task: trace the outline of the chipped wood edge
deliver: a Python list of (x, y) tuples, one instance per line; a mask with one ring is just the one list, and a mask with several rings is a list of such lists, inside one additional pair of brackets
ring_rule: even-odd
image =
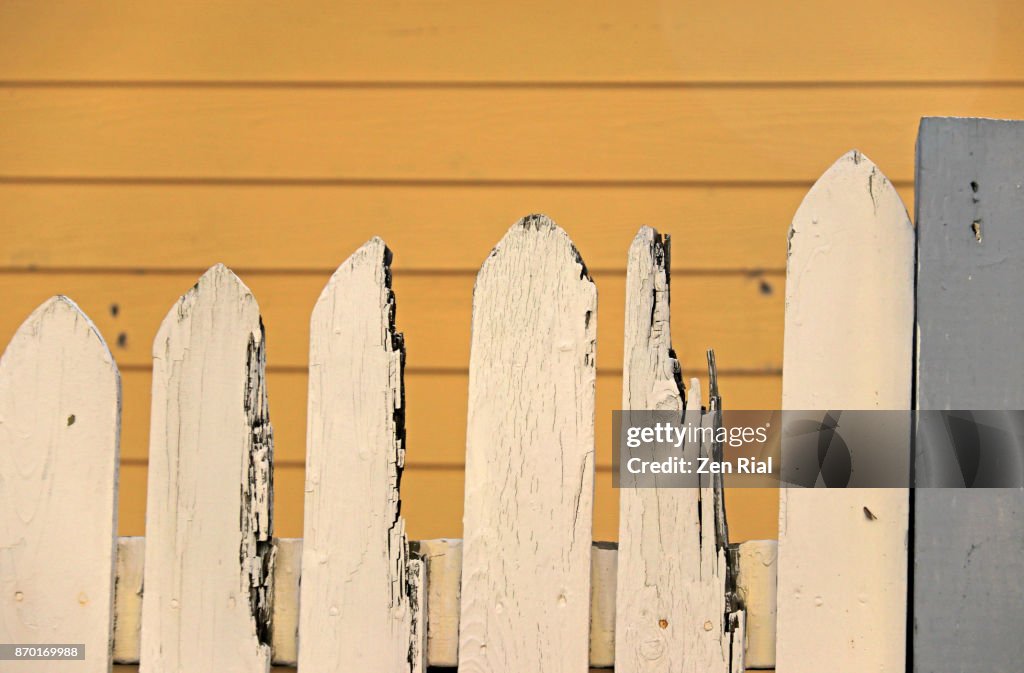
[[(728, 551), (728, 539), (721, 476), (701, 481), (698, 488), (637, 488), (624, 483), (620, 494), (619, 563), (623, 570), (617, 577), (617, 670), (628, 673), (660, 669), (730, 673), (743, 670), (742, 621), (732, 596), (734, 579)], [(680, 368), (672, 346), (670, 312), (670, 238), (645, 225), (635, 236), (628, 253), (625, 309), (622, 412), (655, 410), (705, 425), (720, 423), (720, 406), (713, 352), (708, 354), (710, 403), (706, 414), (701, 407), (698, 381), (692, 379), (689, 402), (684, 396)], [(686, 449), (711, 457), (721, 451), (719, 444), (708, 443)]]
[[(272, 493), (273, 434), (269, 421), (265, 379), (265, 331), (254, 295), (223, 263), (212, 266), (168, 312), (153, 343), (153, 386), (146, 517), (147, 536), (160, 541), (146, 546), (141, 642), (141, 672), (175, 670), (180, 667), (248, 673), (267, 670), (271, 660), (270, 627), (273, 594)], [(239, 484), (236, 496), (231, 487), (213, 486), (212, 474)], [(202, 508), (201, 525), (192, 516), (200, 504)], [(210, 445), (220, 446), (223, 451), (206, 452)]]
[[(417, 632), (426, 638), (426, 665), (449, 667), (457, 665), (462, 540), (458, 539), (438, 539), (410, 542), (410, 546), (419, 550), (420, 559), (414, 558), (410, 564), (423, 560), (426, 574), (425, 587), (416, 594), (425, 596), (425, 617), (426, 629)], [(739, 573), (738, 579), (746, 620), (745, 632), (748, 644), (759, 642), (774, 643), (775, 563), (776, 540), (754, 540), (738, 544)], [(116, 609), (114, 639), (115, 664), (138, 664), (145, 538), (139, 537), (121, 537), (118, 543)], [(273, 664), (279, 666), (295, 666), (297, 662), (297, 624), (302, 540), (298, 538), (279, 538), (274, 541), (277, 560), (274, 570)], [(615, 597), (618, 552), (616, 543), (594, 542), (592, 549), (592, 597), (590, 641), (590, 667), (609, 668), (614, 665), (614, 645)], [(747, 668), (773, 668), (774, 648), (759, 657), (747, 658)]]
[(543, 668), (550, 673), (579, 670), (588, 660), (590, 578), (594, 475), (594, 415), (597, 291), (577, 250), (566, 232), (544, 215), (530, 215), (511, 227), (481, 267), (474, 288), (469, 380), (463, 562), (459, 666), (471, 670)]
[(391, 252), (380, 238), (374, 237), (349, 256), (330, 278), (315, 305), (310, 322), (309, 384), (302, 572), (306, 580), (300, 604), (300, 667), (326, 672), (362, 668), (391, 672), (414, 670), (425, 653), (421, 636), (412, 620), (422, 587), (422, 563), (411, 558), (401, 507), (399, 488), (405, 457), (404, 396), (403, 373), (405, 357), (404, 339), (395, 326), (396, 298), (391, 286)]

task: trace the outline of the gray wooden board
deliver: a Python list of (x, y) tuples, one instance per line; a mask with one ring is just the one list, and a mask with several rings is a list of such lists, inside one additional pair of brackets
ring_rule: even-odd
[[(1024, 207), (1024, 122), (926, 117), (922, 122), (918, 139), (917, 190), (918, 267), (917, 306), (919, 332), (917, 402), (919, 409), (1024, 409)], [(1024, 491), (1013, 489), (960, 490), (919, 488), (915, 495), (914, 566), (914, 670), (924, 673), (954, 671), (1018, 672), (1024, 665)]]

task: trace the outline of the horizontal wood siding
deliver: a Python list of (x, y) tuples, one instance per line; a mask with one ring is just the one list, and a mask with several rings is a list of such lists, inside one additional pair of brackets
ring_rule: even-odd
[(1012, 0), (977, 3), (967, 7), (949, 0), (910, 0), (906, 2), (828, 0), (786, 7), (736, 0), (711, 3), (648, 1), (602, 3), (574, 0), (554, 6), (536, 0), (471, 7), (459, 0), (419, 3), (400, 0), (338, 5), (327, 0), (281, 3), (202, 2), (198, 0), (154, 5), (123, 0), (97, 5), (81, 0), (51, 6), (23, 0), (4, 3), (0, 15), (0, 77), (16, 80), (119, 80), (428, 82), (591, 81), (635, 82), (920, 81), (1021, 79), (1024, 48), (1014, 28), (1024, 23), (1024, 7)]
[[(999, 0), (970, 7), (944, 0), (822, 2), (787, 12), (738, 0), (707, 4), (566, 2), (554, 8), (530, 2), (472, 8), (457, 0), (337, 4), (314, 0), (294, 4), (178, 3), (3, 3), (0, 16), (0, 338), (4, 345), (30, 310), (55, 291), (69, 294), (96, 321), (122, 369), (124, 388), (120, 533), (143, 534), (149, 414), (149, 349), (163, 313), (210, 264), (226, 262), (252, 287), (267, 320), (268, 385), (277, 441), (277, 532), (301, 536), (308, 315), (331, 271), (372, 235), (381, 235), (393, 250), (398, 318), (407, 337), (408, 470), (402, 482), (410, 537), (460, 536), (472, 277), (494, 243), (518, 216), (545, 211), (567, 228), (595, 276), (601, 315), (597, 360), (595, 538), (616, 538), (618, 495), (610, 486), (610, 410), (619, 405), (626, 251), (640, 224), (673, 235), (673, 332), (685, 375), (703, 369), (703, 348), (716, 347), (726, 407), (770, 407), (779, 405), (786, 228), (808, 187), (835, 158), (855, 146), (869, 154), (894, 182), (907, 205), (912, 204), (914, 140), (919, 116), (929, 114), (1024, 117), (1024, 47), (1014, 30), (1024, 19), (1021, 3)], [(728, 495), (732, 538), (775, 537), (776, 507), (771, 492), (743, 491)]]
[(0, 178), (8, 180), (47, 178), (131, 182), (141, 180), (227, 183), (276, 181), (323, 184), (375, 181), (424, 184), (615, 183), (685, 184), (689, 183), (810, 182), (854, 144), (885, 168), (893, 182), (913, 181), (913, 141), (920, 115), (1015, 117), (1024, 114), (1024, 84), (996, 87), (896, 86), (824, 87), (619, 88), (615, 87), (416, 88), (174, 87), (99, 87), (9, 86), (0, 88)]

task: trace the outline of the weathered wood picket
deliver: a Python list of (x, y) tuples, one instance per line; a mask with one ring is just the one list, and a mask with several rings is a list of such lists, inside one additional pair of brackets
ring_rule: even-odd
[[(790, 233), (783, 371), (783, 408), (792, 410), (845, 409), (910, 409), (912, 381), (914, 232), (902, 202), (890, 182), (865, 156), (854, 150), (840, 158), (811, 189), (796, 213)], [(782, 673), (819, 671), (826, 662), (831, 671), (855, 673), (867, 670), (885, 672), (904, 670), (909, 500), (907, 489), (810, 489), (793, 487), (780, 490), (777, 668)], [(827, 560), (815, 551), (829, 549)], [(908, 452), (909, 445), (891, 448)]]
[(91, 643), (98, 647), (82, 669), (91, 673), (109, 670), (111, 658), (107, 648), (114, 617), (113, 602), (116, 532), (120, 381), (114, 359), (91, 321), (66, 297), (53, 297), (32, 313), (18, 331), (0, 360), (0, 611), (0, 642)]
[[(746, 669), (873, 671), (924, 670), (1018, 670), (1021, 658), (1019, 586), (1006, 584), (1022, 567), (1019, 491), (953, 501), (937, 492), (918, 495), (914, 512), (906, 489), (838, 491), (782, 490), (779, 539), (730, 545), (720, 478), (691, 489), (621, 489), (619, 544), (592, 542), (597, 291), (568, 235), (548, 218), (534, 214), (514, 224), (483, 264), (474, 291), (467, 441), (464, 539), (408, 541), (400, 509), (400, 482), (405, 459), (404, 341), (396, 328), (390, 252), (380, 239), (369, 240), (336, 270), (312, 311), (310, 343), (304, 539), (273, 538), (273, 398), (265, 387), (265, 335), (255, 297), (228, 268), (214, 265), (169, 311), (154, 344), (146, 539), (115, 536), (120, 389), (117, 368), (99, 333), (70, 300), (55, 296), (29, 315), (0, 360), (0, 643), (85, 643), (88, 672), (139, 661), (142, 672), (265, 672), (273, 665), (297, 665), (300, 671), (418, 672), (435, 665), (487, 672), (580, 672), (590, 668), (736, 673)], [(1020, 123), (939, 120), (922, 125), (918, 187), (919, 242), (893, 186), (866, 157), (854, 151), (840, 158), (808, 193), (790, 229), (783, 404), (790, 409), (911, 409), (914, 386), (914, 315), (918, 311), (917, 406), (1020, 406), (1021, 396), (1013, 330), (1001, 327), (981, 384), (958, 347), (991, 338), (991, 310), (1016, 311), (1020, 275), (1021, 235), (1006, 221), (1022, 213), (1018, 156), (1024, 148)], [(663, 409), (704, 422), (721, 409), (714, 385), (705, 404), (696, 378), (685, 388), (669, 331), (669, 238), (644, 226), (628, 250), (622, 409)], [(916, 578), (908, 575), (908, 536), (913, 515)], [(907, 652), (908, 609), (916, 627)], [(914, 253), (920, 256), (915, 304)], [(55, 661), (32, 670), (65, 670)]]

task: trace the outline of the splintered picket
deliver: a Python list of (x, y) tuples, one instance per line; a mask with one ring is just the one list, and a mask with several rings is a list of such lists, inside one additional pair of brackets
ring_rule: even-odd
[(263, 328), (256, 300), (245, 285), (222, 264), (209, 269), (167, 314), (154, 342), (151, 430), (140, 663), (143, 673), (250, 673), (267, 671), (271, 657), (268, 628), (271, 611), (273, 554), (271, 485), (272, 441), (264, 379), (265, 351)]
[[(623, 474), (620, 496), (620, 521), (616, 609), (615, 668), (622, 673), (638, 673), (655, 670), (701, 673), (738, 673), (742, 672), (742, 637), (727, 603), (728, 579), (727, 540), (716, 539), (725, 528), (717, 520), (714, 488), (634, 488), (628, 483), (629, 475)], [(681, 421), (687, 406), (691, 404), (696, 420), (700, 419), (699, 386), (693, 385), (693, 399), (686, 401), (681, 387), (680, 368), (671, 346), (669, 299), (669, 238), (646, 226), (639, 231), (630, 248), (627, 267), (623, 377), (623, 410), (660, 410), (677, 412)], [(733, 668), (733, 648), (737, 650), (739, 667)]]
[(52, 297), (32, 313), (16, 333), (0, 360), (0, 643), (55, 644), (85, 644), (85, 661), (37, 664), (37, 670), (71, 669), (91, 673), (107, 672), (111, 662), (116, 533), (120, 383), (118, 370), (106, 345), (91, 321), (67, 297)]
[[(783, 377), (783, 408), (793, 410), (910, 410), (912, 385), (914, 232), (902, 202), (890, 182), (864, 155), (852, 150), (830, 167), (808, 193), (793, 219), (787, 274)], [(837, 673), (892, 672), (905, 670), (909, 494), (906, 489), (804, 489), (782, 488), (779, 526), (777, 669), (780, 673), (818, 672), (824, 667)]]
[[(365, 244), (338, 268), (324, 289), (313, 310), (311, 327), (304, 535), (299, 631), (299, 669), (321, 673), (352, 671), (405, 672), (425, 669), (425, 632), (414, 577), (409, 577), (409, 547), (399, 509), (399, 480), (404, 461), (403, 338), (395, 329), (395, 298), (391, 289), (390, 252), (378, 237)], [(422, 571), (417, 559), (414, 575)]]
[(595, 355), (597, 294), (580, 257), (566, 233), (546, 216), (532, 215), (514, 224), (480, 268), (474, 292), (470, 367), (459, 664), (464, 673), (539, 671), (562, 673), (587, 671), (588, 659), (594, 447)]
[[(917, 408), (924, 410), (1018, 410), (1024, 408), (1024, 348), (1020, 339), (1024, 330), (1024, 122), (983, 119), (925, 118), (918, 137), (917, 194), (918, 256), (917, 301), (918, 321)], [(1021, 671), (1024, 664), (1024, 493), (1019, 489), (917, 488), (914, 505), (914, 665), (920, 673), (950, 673), (970, 670), (1004, 673)], [(919, 453), (916, 471), (926, 477), (928, 461)], [(936, 479), (928, 484), (950, 484)]]

